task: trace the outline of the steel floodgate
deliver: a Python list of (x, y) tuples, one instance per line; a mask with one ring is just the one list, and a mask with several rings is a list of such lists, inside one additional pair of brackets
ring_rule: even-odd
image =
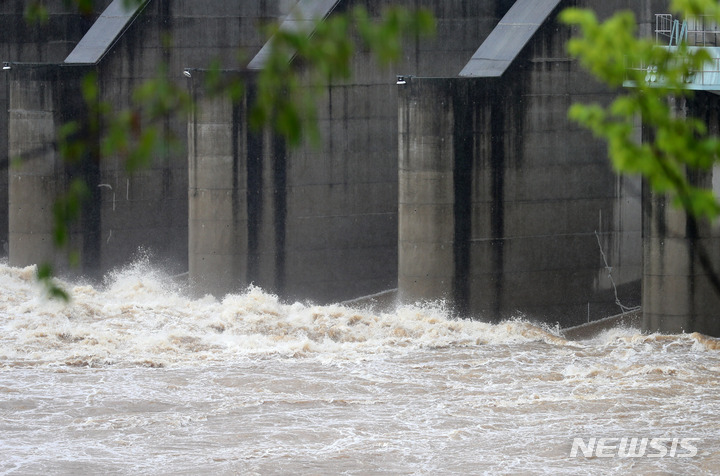
[(720, 468), (720, 344), (702, 335), (642, 335), (634, 329), (611, 329), (588, 341), (567, 341), (556, 331), (520, 319), (493, 324), (451, 318), (442, 305), (406, 306), (384, 314), (338, 305), (320, 306), (304, 303), (285, 303), (257, 288), (222, 298), (188, 299), (170, 278), (140, 262), (108, 277), (103, 287), (67, 283), (74, 300), (68, 305), (43, 300), (32, 269), (0, 266), (0, 474), (138, 474), (469, 474), (526, 472), (536, 474), (714, 473)]

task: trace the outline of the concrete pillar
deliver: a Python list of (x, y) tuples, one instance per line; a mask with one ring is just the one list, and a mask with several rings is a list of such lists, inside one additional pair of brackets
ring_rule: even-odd
[(399, 141), (399, 217), (398, 240), (399, 253), (398, 276), (398, 287), (402, 301), (454, 299), (455, 262), (453, 245), (455, 236), (454, 198), (454, 155), (453, 138), (455, 121), (453, 108), (454, 82), (450, 80), (422, 81), (408, 79), (407, 83), (399, 86), (399, 106), (398, 119)]
[(10, 168), (9, 203), (9, 263), (14, 266), (25, 266), (39, 262), (55, 261), (56, 251), (53, 242), (53, 202), (58, 193), (65, 185), (62, 162), (57, 155), (54, 145), (56, 132), (53, 69), (34, 70), (31, 78), (19, 78), (17, 69), (12, 74), (13, 78), (10, 82), (9, 119), (9, 157), (19, 165)]
[(247, 210), (246, 193), (247, 189), (246, 154), (247, 144), (245, 122), (238, 117), (245, 104), (233, 105), (223, 97), (205, 97), (204, 88), (195, 86), (202, 83), (202, 72), (193, 72), (193, 77), (190, 81), (196, 106), (188, 124), (189, 192), (189, 276), (199, 292), (218, 292), (224, 294), (247, 284)]
[[(720, 318), (717, 313), (720, 308), (720, 226), (711, 224), (704, 220), (692, 218), (683, 210), (672, 205), (666, 196), (646, 190), (643, 203), (644, 209), (643, 244), (644, 259), (643, 278), (643, 330), (649, 332), (677, 333), (682, 332), (697, 332), (720, 337)], [(720, 127), (718, 112), (720, 108), (720, 98), (713, 94), (699, 92), (693, 99), (670, 99), (675, 112), (679, 117), (690, 116), (702, 118), (714, 134), (718, 134)], [(720, 171), (716, 169), (703, 173), (694, 172), (687, 178), (696, 186), (715, 189), (716, 195), (720, 194)]]
[(462, 315), (494, 320), (507, 315), (510, 305), (524, 306), (523, 299), (511, 302), (506, 298), (505, 213), (506, 172), (513, 162), (508, 149), (515, 149), (516, 123), (509, 103), (499, 99), (508, 96), (509, 90), (495, 79), (440, 79), (412, 78), (400, 87), (399, 118), (400, 196), (399, 211), (399, 290), (403, 301), (446, 299)]
[[(86, 134), (87, 113), (81, 94), (80, 81), (87, 70), (80, 68), (65, 68), (55, 65), (34, 66), (13, 64), (9, 73), (9, 156), (17, 165), (9, 168), (9, 263), (14, 266), (48, 263), (65, 272), (69, 271), (69, 252), (78, 253), (79, 261), (73, 272), (92, 276), (96, 273), (99, 250), (99, 222), (96, 185), (98, 169), (97, 157), (92, 157), (92, 152), (97, 150), (91, 137), (83, 135), (83, 143), (88, 147), (75, 163), (67, 163), (59, 153), (58, 132), (62, 125), (75, 120), (79, 127), (79, 134)], [(55, 224), (53, 211), (57, 198), (65, 193), (71, 180), (76, 177), (85, 180), (92, 194), (83, 206), (81, 219), (71, 224), (70, 249), (58, 249), (53, 238)]]
[(192, 71), (190, 86), (196, 105), (188, 125), (189, 194), (189, 274), (195, 290), (201, 293), (211, 293), (221, 296), (230, 292), (238, 292), (252, 283), (272, 292), (282, 292), (284, 284), (285, 186), (284, 144), (267, 131), (256, 131), (248, 127), (247, 103), (249, 95), (253, 94), (251, 75), (226, 73), (225, 79), (241, 81), (245, 84), (247, 93), (240, 102), (233, 103), (224, 95), (213, 95), (205, 88), (203, 71)]

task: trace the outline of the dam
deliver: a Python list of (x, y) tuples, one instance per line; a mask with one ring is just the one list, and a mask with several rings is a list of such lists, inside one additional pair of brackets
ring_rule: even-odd
[[(48, 3), (50, 28), (8, 26), (4, 47), (2, 143), (7, 162), (20, 157), (20, 165), (9, 169), (8, 183), (0, 191), (0, 212), (10, 266), (25, 266), (48, 260), (67, 273), (97, 278), (145, 253), (171, 274), (186, 274), (196, 293), (222, 296), (253, 284), (284, 299), (331, 303), (395, 289), (399, 302), (447, 302), (458, 316), (494, 322), (515, 316), (567, 327), (643, 307), (646, 330), (718, 332), (712, 317), (712, 293), (688, 299), (688, 305), (671, 315), (657, 316), (657, 308), (669, 309), (667, 288), (653, 285), (658, 275), (704, 289), (692, 266), (693, 254), (657, 253), (651, 244), (660, 239), (651, 224), (653, 201), (638, 178), (617, 176), (610, 168), (605, 145), (567, 118), (567, 108), (575, 101), (608, 103), (616, 93), (593, 81), (564, 50), (572, 31), (555, 19), (567, 1), (424, 1), (437, 19), (437, 36), (407, 41), (402, 60), (391, 70), (378, 66), (366, 51), (359, 51), (351, 81), (328, 81), (317, 107), (322, 142), (291, 147), (272, 132), (249, 129), (247, 108), (254, 76), (262, 69), (267, 43), (260, 26), (275, 21), (292, 29), (297, 9), (318, 20), (362, 2), (305, 0), (225, 3), (209, 10), (202, 1), (148, 1), (128, 10), (117, 0), (96, 2), (97, 12), (85, 15), (69, 12), (60, 1)], [(96, 155), (75, 169), (64, 164), (54, 145), (63, 122), (88, 115), (81, 84), (88, 73), (97, 75), (97, 100), (119, 110), (130, 105), (133, 88), (159, 74), (189, 94), (196, 106), (187, 117), (166, 117), (161, 128), (175, 140), (143, 170), (127, 174), (122, 154)], [(77, 175), (88, 181), (91, 194), (70, 240), (79, 253), (79, 267), (67, 267), (65, 254), (52, 245), (53, 198)], [(640, 2), (583, 0), (577, 3), (605, 17), (624, 7), (634, 10), (643, 36), (654, 34), (655, 12), (666, 11), (663, 2), (645, 0)], [(249, 86), (240, 103), (210, 95), (203, 80), (217, 61), (225, 75), (244, 78)], [(22, 11), (7, 3), (0, 13), (4, 24), (18, 24)], [(377, 15), (382, 4), (416, 5), (410, 0), (372, 3), (371, 14)], [(714, 108), (707, 106), (707, 121), (715, 121)], [(685, 268), (670, 269), (684, 255)]]
[[(607, 102), (613, 97), (567, 57), (562, 44), (574, 33), (554, 19), (566, 4), (592, 6), (604, 16), (620, 8), (633, 7), (644, 35), (653, 35), (654, 13), (666, 11), (666, 1), (396, 0), (404, 6), (428, 5), (438, 20), (435, 38), (409, 38), (402, 62), (385, 70), (360, 50), (351, 80), (323, 83), (317, 108), (322, 142), (291, 147), (270, 131), (248, 128), (247, 105), (268, 44), (260, 26), (274, 21), (293, 29), (297, 7), (318, 20), (362, 3), (374, 17), (386, 2), (279, 0), (239, 1), (151, 0), (129, 11), (116, 0), (96, 0), (97, 11), (78, 14), (59, 0), (45, 0), (49, 22), (41, 28), (24, 23), (22, 2), (0, 2), (0, 82), (0, 152), (11, 166), (0, 182), (0, 239), (7, 244), (0, 267), (0, 474), (539, 474), (544, 475), (717, 474), (720, 467), (720, 339), (709, 337), (712, 311), (699, 259), (713, 244), (714, 229), (696, 226), (636, 180), (612, 174), (604, 144), (567, 119), (566, 109), (574, 100)], [(168, 98), (192, 98), (195, 108), (158, 120), (169, 140), (143, 168), (128, 174), (122, 148), (75, 150), (84, 160), (66, 163), (57, 146), (58, 133), (97, 132), (91, 119), (98, 108), (122, 112), (136, 106), (132, 91), (149, 79), (163, 85)], [(53, 246), (54, 198), (79, 176), (90, 184), (92, 200), (85, 203), (69, 237), (78, 262)], [(38, 261), (53, 262), (72, 301), (46, 300), (35, 275)], [(717, 120), (712, 91), (700, 91), (693, 101), (677, 102), (675, 111)], [(207, 78), (247, 84), (233, 102), (211, 94)], [(601, 316), (620, 313), (642, 316), (643, 326), (608, 326)], [(589, 321), (598, 328), (559, 328)], [(712, 185), (711, 173), (694, 179)], [(637, 124), (638, 141), (649, 133)]]

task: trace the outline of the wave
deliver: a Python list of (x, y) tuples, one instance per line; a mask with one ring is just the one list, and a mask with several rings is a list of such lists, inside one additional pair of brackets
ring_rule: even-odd
[[(366, 309), (341, 305), (315, 305), (311, 303), (284, 303), (276, 296), (251, 285), (243, 293), (226, 295), (222, 300), (207, 296), (198, 299), (189, 297), (182, 287), (143, 259), (108, 275), (102, 286), (62, 283), (72, 296), (70, 304), (48, 300), (34, 279), (35, 267), (16, 268), (0, 264), (0, 365), (74, 365), (78, 366), (143, 365), (157, 367), (190, 362), (201, 363), (249, 356), (278, 355), (290, 357), (330, 354), (334, 358), (362, 358), (371, 354), (451, 347), (490, 345), (509, 345), (537, 342), (560, 347), (578, 345), (562, 338), (558, 330), (519, 319), (494, 324), (454, 318), (443, 303), (400, 306), (392, 312), (376, 313)], [(648, 339), (634, 330), (606, 334), (592, 345), (603, 345), (623, 339)], [(714, 339), (695, 336), (695, 342), (708, 349), (720, 348)]]

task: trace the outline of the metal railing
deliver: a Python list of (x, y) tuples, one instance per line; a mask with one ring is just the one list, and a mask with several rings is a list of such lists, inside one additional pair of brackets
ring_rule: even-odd
[(701, 16), (681, 21), (678, 19), (674, 19), (672, 14), (655, 14), (655, 36), (657, 44), (664, 44), (668, 46), (676, 46), (682, 42), (692, 46), (716, 46), (720, 45), (720, 27), (716, 21), (712, 18), (707, 16)]
[[(664, 48), (672, 50), (682, 44), (687, 45), (689, 50), (706, 47), (712, 57), (699, 69), (691, 71), (682, 79), (688, 89), (697, 89), (715, 91), (720, 91), (720, 51), (717, 47), (720, 43), (720, 27), (716, 21), (709, 17), (699, 17), (682, 21), (676, 19), (670, 14), (655, 14), (655, 38), (659, 48)], [(657, 64), (627, 64), (628, 75), (625, 82), (627, 86), (635, 86), (634, 78), (649, 84), (663, 85), (665, 81)]]
[(661, 43), (662, 39), (663, 40), (669, 41), (671, 37), (673, 25), (673, 18), (672, 14), (655, 14), (655, 27), (656, 43)]

